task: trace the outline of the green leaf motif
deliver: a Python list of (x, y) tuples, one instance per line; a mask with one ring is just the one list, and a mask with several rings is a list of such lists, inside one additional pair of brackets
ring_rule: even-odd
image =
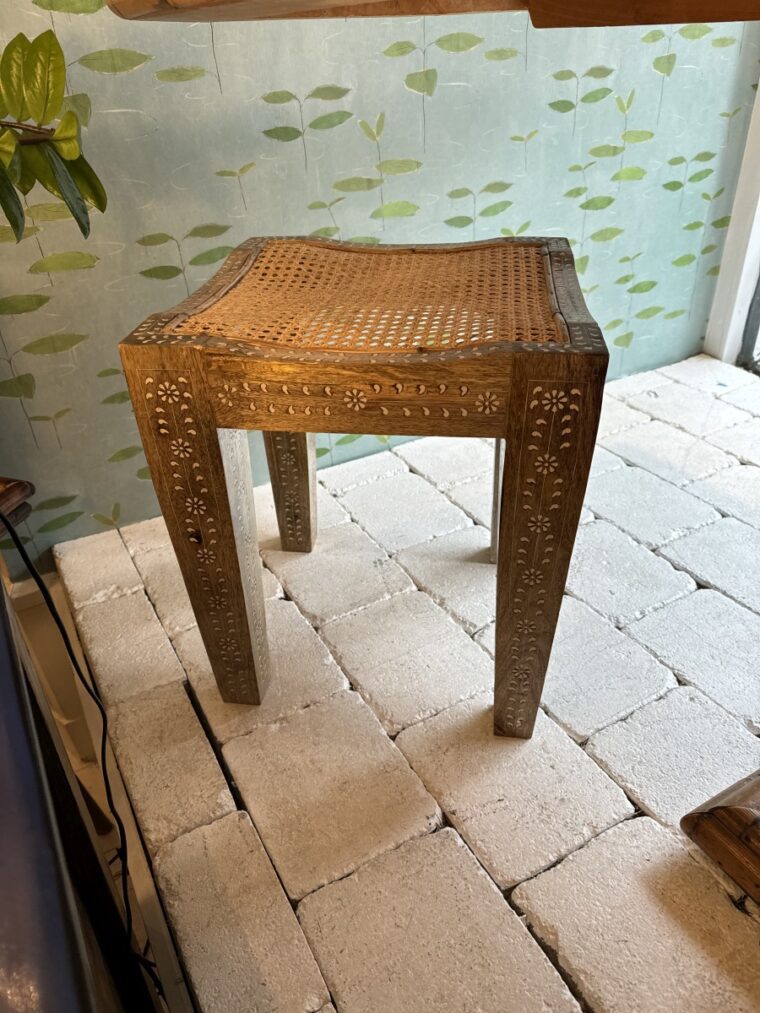
[(333, 189), (343, 192), (356, 192), (369, 191), (375, 189), (383, 185), (383, 180), (379, 178), (361, 177), (351, 177), (336, 181), (333, 185)]
[(599, 66), (594, 66), (588, 69), (583, 76), (598, 79), (606, 78), (614, 72), (613, 68), (606, 67), (606, 66), (601, 65)]
[(692, 41), (697, 41), (703, 38), (707, 35), (712, 32), (711, 26), (706, 24), (696, 23), (698, 24), (688, 24), (683, 26), (678, 30), (678, 34), (685, 39)]
[(702, 162), (712, 161), (711, 160), (716, 157), (716, 153), (709, 151), (703, 151), (694, 156), (693, 161)]
[(122, 374), (122, 370), (113, 367), (109, 367), (99, 371), (96, 375), (99, 378), (106, 378)]
[(563, 196), (569, 198), (574, 199), (583, 195), (587, 192), (588, 188), (587, 186), (578, 186), (570, 189), (563, 194)]
[(485, 39), (471, 33), (463, 32), (459, 32), (446, 35), (435, 40), (435, 45), (445, 52), (454, 53), (468, 52), (477, 47)]
[(453, 189), (447, 193), (447, 196), (452, 199), (459, 199), (464, 198), (469, 196), (473, 196), (473, 192), (468, 188), (461, 187)]
[(563, 99), (548, 103), (549, 107), (555, 111), (562, 113), (567, 113), (575, 109), (575, 103), (569, 100)]
[(353, 114), (346, 110), (338, 110), (333, 112), (317, 117), (308, 124), (309, 128), (317, 130), (324, 130), (331, 129), (340, 125), (352, 118)]
[(323, 85), (312, 90), (306, 97), (308, 98), (329, 101), (337, 100), (349, 93), (350, 89), (335, 85)]
[(720, 37), (712, 40), (711, 45), (715, 48), (727, 48), (736, 44), (737, 39), (733, 37)]
[(607, 242), (613, 240), (623, 233), (623, 229), (615, 227), (606, 227), (591, 234), (590, 239), (595, 242)]
[(667, 312), (669, 313), (664, 314), (664, 319), (674, 319), (684, 315), (686, 311), (683, 309), (678, 309), (678, 310)]
[(0, 315), (14, 315), (32, 312), (44, 305), (50, 300), (50, 297), (42, 294), (19, 294), (4, 297), (0, 297)]
[(101, 400), (101, 404), (107, 405), (120, 404), (128, 402), (130, 398), (127, 390), (122, 390), (114, 393)]
[(94, 72), (108, 74), (116, 74), (129, 72), (138, 68), (154, 57), (134, 50), (119, 48), (113, 48), (91, 52), (84, 55), (76, 61), (82, 66)]
[(427, 69), (422, 71), (410, 73), (405, 78), (405, 84), (408, 89), (416, 93), (432, 97), (435, 91), (437, 83), (437, 70), (433, 69)]
[(135, 473), (137, 478), (141, 480), (150, 480), (151, 477), (149, 468), (147, 466), (139, 469)]
[(96, 255), (79, 251), (71, 251), (48, 255), (35, 262), (29, 267), (28, 272), (34, 274), (54, 273), (75, 270), (92, 269), (100, 261)]
[(370, 217), (374, 219), (380, 219), (406, 217), (410, 217), (416, 214), (419, 210), (419, 206), (408, 201), (402, 200), (397, 200), (383, 204), (372, 212)]
[(660, 29), (655, 29), (650, 31), (643, 36), (641, 41), (645, 43), (650, 44), (660, 41), (666, 37), (664, 32)]
[(492, 61), (504, 61), (516, 58), (519, 54), (519, 50), (512, 48), (497, 48), (486, 51), (484, 54), (485, 59)]
[[(589, 255), (583, 255), (575, 259), (575, 264), (578, 275), (583, 275), (587, 270), (590, 258)], [(518, 230), (518, 234), (520, 234), (520, 230)]]
[(182, 273), (181, 269), (174, 265), (161, 265), (149, 268), (139, 272), (141, 276), (155, 280), (170, 280), (176, 277)]
[(638, 181), (642, 179), (646, 176), (646, 170), (637, 166), (629, 166), (619, 170), (611, 177), (612, 181)]
[(213, 223), (207, 223), (196, 226), (186, 233), (185, 238), (212, 238), (223, 234), (229, 230), (231, 226)]
[(562, 81), (572, 80), (578, 78), (575, 72), (569, 69), (563, 69), (556, 72), (552, 75), (555, 80)]
[(676, 53), (670, 53), (668, 54), (659, 56), (654, 59), (653, 64), (653, 69), (658, 73), (666, 77), (671, 76), (676, 64)]
[(700, 182), (712, 175), (714, 171), (712, 168), (706, 168), (688, 176), (688, 182)]
[(651, 306), (642, 310), (635, 315), (637, 319), (650, 319), (662, 312), (665, 307), (657, 306)]
[(672, 180), (662, 184), (663, 188), (669, 191), (674, 192), (678, 191), (683, 189), (684, 184), (680, 181), (676, 180)]
[(129, 446), (118, 451), (113, 454), (107, 459), (108, 463), (116, 463), (133, 458), (143, 452), (142, 446)]
[(614, 202), (615, 198), (608, 196), (597, 196), (599, 197), (594, 197), (581, 203), (580, 208), (586, 211), (598, 211), (606, 209)]
[(622, 135), (623, 141), (628, 144), (636, 144), (645, 142), (652, 139), (655, 136), (653, 132), (646, 130), (627, 130)]
[(615, 338), (613, 344), (617, 347), (628, 348), (632, 342), (634, 337), (634, 331), (629, 331)]
[(291, 142), (303, 136), (301, 130), (294, 127), (286, 126), (280, 126), (267, 129), (263, 131), (264, 135), (274, 140), (285, 142)]
[(176, 66), (157, 71), (155, 74), (156, 79), (164, 83), (176, 83), (185, 82), (201, 78), (206, 76), (207, 72), (204, 67), (196, 66)]
[(486, 193), (493, 194), (502, 193), (508, 190), (513, 184), (501, 181), (494, 181), (487, 184), (481, 188), (480, 193)]
[(83, 511), (73, 511), (62, 515), (47, 522), (37, 529), (38, 533), (46, 533), (58, 530), (69, 525), (83, 515)]
[(696, 256), (692, 254), (686, 254), (677, 258), (672, 261), (673, 266), (680, 267), (687, 266), (695, 262)]
[(467, 216), (455, 216), (445, 220), (445, 224), (454, 228), (464, 228), (473, 224), (474, 218)]
[(423, 163), (414, 159), (387, 159), (380, 162), (376, 165), (377, 170), (385, 175), (398, 175), (411, 173), (420, 169)]
[(73, 111), (81, 125), (85, 127), (89, 124), (92, 112), (92, 107), (90, 97), (83, 93), (78, 93), (64, 97), (62, 105), (62, 111)]
[(73, 348), (88, 339), (89, 335), (74, 333), (55, 333), (34, 340), (22, 346), (21, 351), (35, 355), (49, 355), (60, 354)]
[(374, 128), (372, 128), (368, 122), (362, 119), (363, 120), (359, 120), (359, 127), (368, 139), (373, 142), (377, 141), (377, 134)]
[(285, 104), (297, 100), (296, 95), (290, 91), (286, 90), (277, 90), (268, 93), (262, 96), (262, 100), (270, 104)]
[(387, 47), (383, 52), (385, 56), (394, 58), (404, 56), (409, 54), (416, 50), (416, 44), (407, 40), (403, 40), (394, 43)]
[(652, 280), (638, 282), (626, 290), (631, 294), (642, 294), (651, 291), (657, 284), (657, 282)]
[(47, 30), (32, 41), (29, 51), (25, 59), (23, 77), (26, 104), (30, 117), (40, 124), (49, 122), (57, 117), (63, 101), (66, 75), (64, 55), (53, 30)]
[(202, 266), (215, 263), (227, 257), (235, 247), (229, 246), (220, 246), (202, 252), (193, 257), (189, 262), (192, 266)]
[(71, 218), (71, 213), (66, 205), (62, 202), (54, 202), (49, 203), (42, 203), (29, 206), (26, 210), (29, 217), (35, 222), (48, 222), (64, 220)]
[(699, 220), (695, 220), (683, 226), (683, 229), (687, 231), (695, 231), (703, 227), (705, 223)]
[(625, 150), (623, 146), (608, 144), (604, 144), (595, 147), (589, 150), (589, 154), (596, 158), (601, 158), (614, 157), (619, 155)]
[(36, 383), (34, 376), (29, 373), (25, 373), (0, 381), (0, 397), (33, 399), (35, 393)]
[(604, 88), (595, 89), (581, 96), (580, 101), (587, 104), (596, 103), (602, 100), (612, 93), (612, 89), (606, 87)]
[(712, 227), (719, 229), (727, 228), (731, 220), (731, 215), (726, 216), (722, 217), (715, 220), (711, 223)]
[(44, 511), (61, 508), (68, 505), (77, 499), (77, 495), (64, 495), (48, 498), (38, 503), (33, 507), (33, 511)]
[(339, 229), (335, 226), (327, 226), (314, 230), (308, 235), (319, 238), (332, 238), (339, 233)]
[(362, 438), (362, 434), (348, 434), (342, 436), (334, 442), (336, 446), (348, 445)]
[(34, 5), (43, 10), (60, 13), (77, 14), (90, 14), (95, 13), (104, 7), (106, 0), (33, 0)]
[(148, 247), (153, 246), (158, 246), (173, 241), (173, 237), (166, 233), (159, 232), (145, 235), (136, 240), (137, 244)]
[(513, 201), (504, 200), (488, 205), (479, 212), (479, 217), (493, 217), (502, 213), (512, 206)]

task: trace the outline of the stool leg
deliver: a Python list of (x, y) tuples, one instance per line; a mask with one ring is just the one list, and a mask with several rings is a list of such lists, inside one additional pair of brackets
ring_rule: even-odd
[(192, 349), (168, 346), (163, 348), (124, 344), (120, 347), (129, 389), (150, 472), (220, 694), (226, 702), (260, 704), (270, 678), (270, 669), (260, 560), (256, 536), (252, 478), (246, 431), (216, 428), (197, 354)]
[(559, 354), (528, 369), (533, 363), (520, 360), (516, 366), (509, 414), (499, 528), (496, 620), (494, 734), (529, 738), (533, 731), (586, 487), (601, 406), (604, 372), (593, 359), (588, 364), (585, 357)]
[(316, 434), (296, 432), (264, 432), (264, 440), (280, 534), (281, 546), (284, 551), (311, 552), (316, 539), (317, 529), (316, 496)]
[(495, 438), (494, 443), (493, 495), (492, 502), (491, 545), (490, 554), (492, 563), (496, 564), (498, 560), (499, 526), (501, 510), (501, 498), (504, 464), (505, 443), (503, 439)]

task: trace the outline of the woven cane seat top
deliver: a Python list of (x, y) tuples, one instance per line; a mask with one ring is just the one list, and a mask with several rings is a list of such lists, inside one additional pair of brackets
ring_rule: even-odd
[(567, 333), (556, 307), (544, 243), (498, 241), (451, 247), (364, 247), (297, 239), (273, 239), (264, 244), (251, 264), (224, 291), (166, 329), (171, 332), (302, 351), (388, 353), (416, 350), (445, 351), (504, 341), (538, 344), (567, 342)]

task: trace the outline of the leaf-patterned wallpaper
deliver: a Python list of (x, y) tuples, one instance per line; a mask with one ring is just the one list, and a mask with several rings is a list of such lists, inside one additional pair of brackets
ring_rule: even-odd
[[(0, 472), (32, 479), (37, 486), (36, 508), (23, 529), (34, 553), (59, 540), (155, 514), (157, 509), (115, 351), (118, 341), (147, 314), (175, 303), (209, 277), (232, 247), (250, 235), (309, 233), (365, 242), (434, 242), (517, 234), (567, 235), (573, 243), (587, 298), (609, 339), (612, 377), (678, 359), (700, 348), (759, 71), (760, 24), (703, 24), (617, 29), (535, 31), (522, 13), (446, 17), (208, 24), (127, 23), (110, 14), (101, 0), (21, 0), (0, 10), (2, 43), (21, 30), (31, 37), (53, 25), (65, 50), (69, 104), (89, 123), (83, 147), (107, 187), (110, 204), (86, 242), (45, 191), (29, 194), (31, 226), (19, 247), (0, 228)], [(320, 436), (320, 463), (331, 463), (379, 448), (378, 437)], [(256, 478), (265, 477), (262, 450), (254, 444)]]

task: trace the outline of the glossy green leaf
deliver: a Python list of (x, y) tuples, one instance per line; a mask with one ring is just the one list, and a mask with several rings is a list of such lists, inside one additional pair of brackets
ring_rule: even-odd
[(683, 26), (678, 30), (678, 34), (685, 39), (692, 41), (696, 41), (701, 39), (713, 31), (711, 26), (706, 24), (698, 23), (694, 24), (688, 24)]
[(33, 399), (35, 393), (36, 383), (34, 376), (29, 373), (25, 373), (0, 381), (0, 397)]
[(79, 136), (79, 123), (74, 112), (68, 111), (63, 116), (56, 128), (51, 142), (53, 147), (63, 159), (73, 160), (80, 156)]
[(105, 212), (107, 205), (107, 196), (103, 185), (94, 171), (82, 154), (76, 159), (67, 163), (68, 170), (83, 197), (86, 202), (101, 212)]
[(158, 246), (173, 241), (173, 237), (166, 233), (159, 232), (145, 235), (136, 240), (137, 244), (148, 247), (153, 246)]
[(182, 273), (181, 268), (174, 265), (161, 265), (143, 270), (138, 273), (144, 277), (155, 280), (170, 280), (176, 277)]
[(446, 219), (444, 223), (449, 226), (455, 228), (464, 228), (473, 224), (474, 218), (467, 216), (453, 216), (453, 217)]
[(376, 165), (377, 170), (386, 175), (398, 175), (411, 173), (416, 171), (422, 167), (422, 162), (412, 159), (386, 159)]
[(50, 297), (46, 295), (34, 293), (22, 294), (0, 297), (0, 315), (17, 315), (32, 312), (49, 302)]
[(287, 90), (277, 90), (268, 93), (262, 96), (262, 100), (270, 104), (285, 104), (297, 100), (295, 94)]
[(92, 52), (84, 55), (76, 61), (82, 66), (94, 72), (109, 74), (116, 74), (129, 72), (138, 68), (154, 57), (134, 50), (119, 48), (112, 48)]
[(650, 319), (660, 314), (665, 307), (657, 306), (651, 306), (642, 310), (635, 314), (637, 319)]
[(274, 140), (285, 142), (291, 142), (303, 136), (301, 130), (294, 127), (286, 126), (280, 126), (267, 129), (263, 131), (264, 135)]
[(68, 168), (68, 164), (58, 153), (56, 149), (47, 145), (42, 145), (44, 153), (51, 167), (57, 186), (62, 198), (71, 212), (82, 234), (86, 238), (90, 231), (90, 221), (86, 203), (71, 175)]
[(422, 71), (410, 73), (405, 78), (405, 84), (408, 89), (416, 93), (430, 97), (434, 94), (437, 83), (437, 70), (433, 69), (427, 69)]
[(623, 141), (628, 144), (636, 144), (645, 142), (651, 140), (654, 136), (653, 132), (646, 130), (626, 130), (622, 135)]
[(383, 180), (378, 178), (362, 177), (350, 177), (348, 178), (336, 181), (333, 185), (333, 189), (343, 192), (356, 192), (369, 191), (382, 186)]
[(316, 99), (328, 101), (338, 100), (348, 94), (351, 89), (335, 85), (323, 85), (312, 90), (306, 97), (312, 99)]
[(333, 128), (339, 126), (354, 116), (350, 111), (344, 110), (338, 110), (333, 112), (317, 117), (308, 124), (309, 128), (317, 130), (324, 130)]
[(48, 498), (34, 505), (33, 511), (44, 511), (61, 508), (68, 505), (77, 499), (77, 495), (65, 495)]
[(601, 158), (614, 157), (619, 155), (625, 150), (623, 146), (608, 144), (604, 144), (595, 147), (589, 150), (589, 154), (596, 158)]
[(601, 65), (590, 67), (582, 76), (597, 79), (602, 79), (607, 77), (614, 73), (614, 69)]
[(486, 51), (484, 54), (485, 59), (492, 61), (504, 61), (516, 58), (519, 54), (519, 50), (512, 48), (497, 48)]
[(417, 46), (413, 42), (406, 40), (393, 43), (382, 52), (386, 57), (401, 57), (407, 55), (416, 50)]
[(580, 209), (587, 211), (598, 211), (606, 209), (614, 202), (615, 198), (608, 196), (598, 196), (589, 199), (580, 204)]
[(22, 33), (18, 33), (4, 48), (0, 62), (0, 88), (3, 105), (13, 119), (21, 121), (27, 119), (28, 111), (25, 98), (24, 77), (24, 70), (25, 60), (31, 45), (30, 40)]
[(564, 99), (548, 102), (549, 107), (555, 111), (562, 113), (566, 113), (575, 109), (575, 102)]
[(16, 153), (18, 145), (16, 134), (10, 130), (3, 130), (0, 133), (0, 162), (4, 167), (8, 168)]
[(71, 111), (75, 113), (80, 124), (84, 127), (88, 125), (91, 119), (92, 111), (91, 101), (88, 95), (83, 93), (76, 93), (76, 94), (65, 96), (61, 108), (62, 112)]
[(69, 525), (83, 515), (83, 511), (73, 511), (62, 515), (47, 522), (37, 529), (38, 533), (46, 533), (58, 530)]
[(419, 210), (419, 206), (408, 201), (402, 200), (398, 200), (385, 203), (373, 211), (370, 217), (374, 219), (396, 218), (403, 217), (410, 217), (416, 214)]
[(615, 227), (608, 227), (599, 230), (591, 234), (590, 239), (595, 242), (607, 242), (613, 240), (623, 233), (623, 229)]
[(611, 177), (612, 181), (637, 181), (642, 179), (647, 175), (646, 170), (641, 167), (635, 166), (628, 166), (619, 170)]
[[(49, 29), (32, 41), (25, 58), (23, 71), (25, 99), (29, 116), (39, 124), (48, 123), (56, 118), (60, 111), (64, 96), (66, 71), (63, 52), (54, 32)], [(74, 116), (70, 111), (66, 116)]]
[(25, 220), (24, 211), (17, 193), (10, 179), (4, 166), (0, 164), (0, 206), (12, 230), (17, 242), (23, 237)]
[(107, 459), (108, 463), (116, 463), (133, 458), (143, 452), (142, 446), (129, 446), (118, 451), (113, 454)]
[(192, 266), (201, 266), (215, 263), (227, 257), (235, 247), (229, 246), (220, 246), (202, 252), (193, 257), (189, 262)]
[(511, 207), (513, 202), (508, 200), (498, 201), (485, 207), (479, 211), (479, 217), (493, 217), (502, 213), (510, 207)]
[(206, 223), (194, 227), (186, 234), (185, 238), (212, 238), (223, 234), (229, 230), (232, 226), (214, 223)]
[(100, 403), (105, 405), (120, 404), (128, 402), (130, 400), (128, 390), (120, 390), (102, 399)]
[(185, 82), (201, 78), (207, 75), (206, 69), (200, 66), (174, 66), (157, 71), (155, 74), (156, 79), (163, 83), (178, 83)]
[(441, 37), (435, 40), (435, 45), (445, 52), (454, 53), (468, 52), (475, 48), (484, 40), (483, 38), (468, 32), (456, 32)]
[(657, 286), (657, 282), (653, 280), (637, 282), (626, 290), (631, 294), (642, 294), (650, 291)]
[(43, 10), (60, 13), (77, 14), (90, 14), (95, 13), (104, 7), (106, 0), (32, 0), (35, 6)]
[(21, 347), (21, 351), (34, 355), (53, 355), (65, 352), (75, 347), (88, 339), (89, 335), (74, 333), (55, 333), (34, 340)]
[(581, 97), (580, 101), (587, 104), (597, 103), (605, 98), (612, 93), (612, 89), (604, 86), (603, 88), (595, 89), (586, 93)]
[(675, 67), (677, 58), (675, 53), (670, 53), (656, 57), (653, 61), (653, 69), (658, 73), (666, 77), (670, 77)]

